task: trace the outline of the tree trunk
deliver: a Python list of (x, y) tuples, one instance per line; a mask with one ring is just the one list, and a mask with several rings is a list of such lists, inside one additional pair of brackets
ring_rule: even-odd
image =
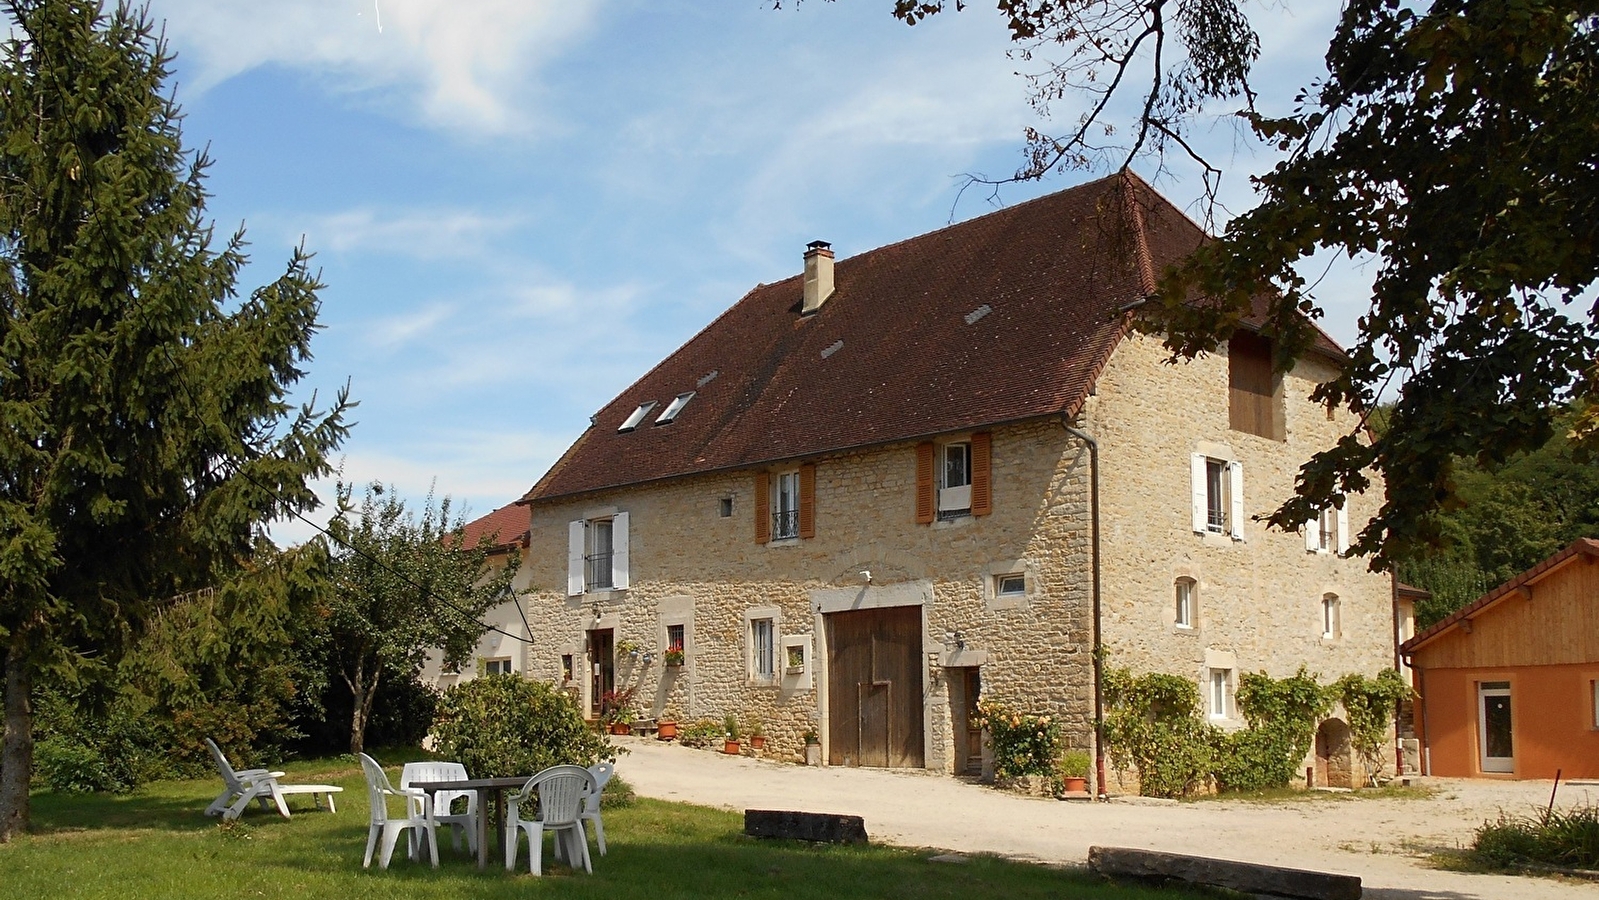
[(350, 749), (351, 754), (364, 752), (364, 736), (375, 699), (381, 673), (381, 665), (374, 668), (370, 683), (364, 679), (364, 667), (358, 667), (353, 679), (347, 676), (345, 680), (352, 693), (352, 715)]
[(4, 718), (3, 743), (0, 747), (0, 844), (6, 843), (26, 829), (29, 823), (29, 785), (33, 767), (32, 712), (30, 702), (32, 674), (22, 653), (14, 648), (5, 655), (4, 674)]

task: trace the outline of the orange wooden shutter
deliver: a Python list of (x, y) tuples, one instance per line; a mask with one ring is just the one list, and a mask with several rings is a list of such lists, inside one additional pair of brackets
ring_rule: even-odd
[(812, 464), (803, 464), (799, 470), (799, 501), (798, 534), (801, 539), (815, 538), (815, 480), (816, 466)]
[(935, 492), (934, 487), (934, 445), (931, 441), (917, 444), (916, 451), (915, 515), (916, 524), (928, 524), (934, 521)]
[(971, 446), (971, 513), (975, 516), (982, 516), (990, 514), (992, 510), (991, 483), (991, 434), (986, 432), (977, 432), (972, 435)]
[(771, 538), (770, 493), (769, 474), (765, 472), (756, 473), (755, 479), (754, 498), (752, 503), (755, 519), (755, 539), (758, 544), (767, 544)]

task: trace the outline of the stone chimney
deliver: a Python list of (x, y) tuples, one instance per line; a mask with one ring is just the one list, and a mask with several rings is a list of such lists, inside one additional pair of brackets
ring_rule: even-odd
[(804, 258), (804, 286), (802, 315), (817, 312), (834, 291), (834, 254), (828, 242), (819, 240), (808, 243)]

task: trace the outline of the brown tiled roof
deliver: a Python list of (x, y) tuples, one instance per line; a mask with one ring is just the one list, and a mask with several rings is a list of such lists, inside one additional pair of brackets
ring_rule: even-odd
[(1437, 637), (1462, 620), (1474, 618), (1488, 608), (1506, 597), (1516, 595), (1519, 588), (1537, 581), (1548, 572), (1565, 564), (1578, 555), (1599, 559), (1599, 541), (1591, 538), (1580, 538), (1572, 544), (1443, 619), (1403, 643), (1400, 647), (1401, 653), (1410, 654)]
[(530, 529), (530, 514), (525, 506), (514, 503), (498, 509), (465, 525), (463, 531), (463, 548), (475, 547), (485, 535), (491, 540), (493, 549), (502, 550), (516, 544), (524, 543), (528, 540)]
[[(1198, 227), (1136, 176), (1111, 176), (836, 262), (834, 293), (815, 315), (800, 316), (803, 275), (757, 287), (601, 410), (592, 425), (521, 501), (527, 502), (693, 473), (742, 467), (1048, 415), (1076, 413), (1127, 326), (1126, 306), (1150, 293), (1156, 273), (1190, 253), (1206, 237)], [(673, 397), (688, 391), (698, 391), (672, 424), (652, 424)], [(659, 404), (635, 430), (618, 434), (618, 428), (640, 404)], [(1325, 352), (1342, 353), (1324, 336)]]

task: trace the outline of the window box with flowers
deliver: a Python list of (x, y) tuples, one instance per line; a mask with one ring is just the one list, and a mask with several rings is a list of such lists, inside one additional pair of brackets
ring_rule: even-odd
[(685, 660), (685, 655), (683, 649), (669, 649), (664, 652), (663, 657), (665, 666), (672, 668), (683, 667)]

